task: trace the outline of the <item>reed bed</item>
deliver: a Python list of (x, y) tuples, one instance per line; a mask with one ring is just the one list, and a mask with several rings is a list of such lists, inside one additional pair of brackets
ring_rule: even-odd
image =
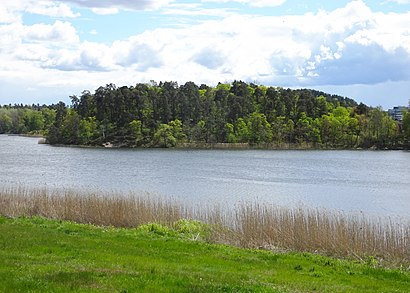
[(179, 219), (194, 219), (207, 223), (211, 229), (210, 241), (250, 248), (259, 248), (283, 251), (315, 252), (332, 256), (354, 258), (373, 262), (379, 265), (410, 265), (410, 224), (408, 220), (399, 221), (388, 218), (372, 217), (361, 214), (350, 214), (319, 209), (299, 208), (285, 208), (274, 206), (268, 206), (256, 203), (242, 204), (230, 209), (222, 209), (216, 206), (188, 206), (169, 198), (148, 194), (132, 194), (83, 192), (71, 190), (60, 190), (34, 189), (19, 187), (17, 188), (3, 188), (0, 192), (0, 215), (9, 217), (32, 216), (39, 216), (52, 219), (66, 220), (103, 226), (134, 227), (149, 223), (158, 223), (172, 227)]
[(320, 209), (297, 208), (291, 209), (261, 205), (257, 203), (243, 206), (235, 213), (235, 222), (240, 241), (240, 245), (250, 247), (282, 248), (299, 251), (314, 252), (339, 257), (357, 258), (362, 260), (371, 261), (379, 264), (386, 263), (392, 263), (410, 265), (410, 224), (408, 220), (401, 221), (380, 217), (372, 217), (359, 213), (350, 214)]
[(8, 217), (31, 216), (38, 216), (53, 219), (65, 220), (102, 226), (129, 227), (136, 227), (140, 225), (152, 222), (168, 225), (184, 217), (185, 213), (183, 207), (166, 198), (144, 194), (139, 196), (132, 194), (106, 193), (102, 192), (97, 193), (85, 191), (36, 189), (29, 189), (20, 187), (5, 189), (0, 192), (0, 214)]

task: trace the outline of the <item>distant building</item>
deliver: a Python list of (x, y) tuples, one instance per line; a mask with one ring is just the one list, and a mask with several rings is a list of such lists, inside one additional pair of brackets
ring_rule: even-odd
[(393, 109), (389, 109), (388, 111), (388, 115), (394, 119), (394, 120), (401, 121), (403, 120), (403, 116), (404, 112), (409, 110), (409, 108), (408, 107), (400, 106), (395, 106), (397, 107), (393, 107)]

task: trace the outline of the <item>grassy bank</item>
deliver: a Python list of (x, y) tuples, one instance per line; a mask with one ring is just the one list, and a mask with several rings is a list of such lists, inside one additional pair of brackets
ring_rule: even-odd
[(190, 231), (187, 226), (197, 227), (198, 223), (190, 221), (174, 223), (175, 228), (171, 229), (160, 225), (144, 225), (138, 228), (125, 228), (99, 227), (64, 221), (52, 220), (37, 217), (27, 218), (10, 218), (0, 217), (0, 292), (188, 292), (407, 292), (410, 285), (410, 272), (377, 268), (371, 260), (365, 263), (337, 259), (306, 253), (274, 253), (269, 251), (240, 249), (229, 246), (211, 244), (194, 240), (193, 236), (203, 230)]
[(126, 227), (133, 228), (149, 223), (158, 223), (174, 229), (174, 223), (181, 219), (195, 219), (207, 224), (209, 231), (203, 238), (210, 243), (221, 243), (246, 248), (261, 248), (274, 251), (288, 251), (309, 252), (336, 257), (366, 261), (370, 259), (377, 265), (387, 267), (410, 267), (410, 222), (397, 222), (382, 218), (368, 217), (362, 214), (346, 214), (313, 209), (290, 209), (254, 204), (244, 204), (223, 212), (214, 206), (189, 207), (172, 200), (151, 195), (113, 194), (90, 193), (84, 192), (39, 190), (20, 188), (12, 188), (0, 190), (0, 215), (9, 217), (32, 216), (39, 216), (51, 219), (65, 220), (102, 226)]

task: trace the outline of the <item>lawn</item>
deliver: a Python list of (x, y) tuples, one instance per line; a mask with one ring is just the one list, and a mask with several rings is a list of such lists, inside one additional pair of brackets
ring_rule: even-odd
[(252, 292), (409, 292), (410, 284), (410, 271), (395, 269), (379, 268), (375, 260), (370, 258), (362, 262), (357, 262), (304, 253), (276, 253), (268, 251), (243, 249), (229, 246), (211, 244), (201, 241), (195, 241), (194, 235), (185, 231), (146, 225), (139, 228), (117, 228), (99, 227), (63, 221), (48, 220), (39, 217), (25, 218), (10, 218), (0, 217), (0, 291), (5, 292)]

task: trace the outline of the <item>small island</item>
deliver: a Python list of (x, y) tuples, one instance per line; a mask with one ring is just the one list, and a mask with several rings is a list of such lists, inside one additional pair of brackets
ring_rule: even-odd
[(203, 84), (199, 86), (191, 81), (179, 86), (176, 82), (163, 82), (139, 83), (134, 86), (117, 87), (112, 84), (100, 87), (93, 93), (84, 90), (80, 96), (71, 96), (71, 106), (61, 102), (51, 105), (11, 105), (0, 107), (0, 133), (43, 134), (48, 143), (55, 145), (72, 145), (114, 147), (159, 147), (216, 148), (317, 149), (408, 149), (410, 145), (410, 114), (406, 107), (401, 108), (401, 116), (391, 115), (380, 108), (373, 108), (345, 97), (330, 94), (310, 89), (299, 89), (295, 90), (278, 87), (269, 87), (241, 81), (235, 81), (231, 83), (220, 83), (214, 87)]

